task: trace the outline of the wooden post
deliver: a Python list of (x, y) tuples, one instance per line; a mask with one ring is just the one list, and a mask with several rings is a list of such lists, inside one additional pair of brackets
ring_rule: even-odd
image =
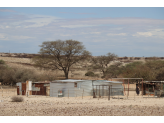
[(108, 100), (110, 100), (110, 85), (109, 88)]
[(148, 84), (148, 98), (149, 96), (149, 82)]
[(142, 97), (143, 95), (143, 78), (142, 80)]
[(155, 83), (153, 83), (154, 87), (154, 98), (155, 96)]
[(99, 86), (99, 99), (100, 97), (100, 84)]
[(96, 86), (96, 97), (97, 95), (97, 84)]
[(161, 93), (162, 87), (162, 83), (161, 81), (160, 90), (160, 96), (161, 98)]
[(69, 88), (68, 90), (68, 99), (69, 97)]
[(76, 99), (77, 97), (77, 89), (76, 91)]
[(105, 94), (105, 98), (107, 95), (107, 87), (106, 85)]
[(123, 82), (124, 90), (124, 94), (126, 95), (125, 91), (125, 87), (124, 80), (123, 78)]
[(102, 97), (104, 97), (104, 86), (102, 86)]
[(128, 80), (128, 97), (129, 95), (129, 78)]
[(2, 92), (2, 98), (3, 96), (3, 88), (1, 86)]
[(83, 88), (82, 98), (83, 100), (83, 96), (84, 90)]

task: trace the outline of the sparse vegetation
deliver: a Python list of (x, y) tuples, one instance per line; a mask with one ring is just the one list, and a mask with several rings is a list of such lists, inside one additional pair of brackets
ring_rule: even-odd
[(96, 70), (98, 70), (102, 72), (104, 77), (106, 72), (106, 71), (109, 66), (110, 63), (117, 58), (117, 55), (110, 53), (107, 54), (107, 55), (95, 57), (92, 57), (92, 62), (91, 69)]
[(5, 64), (5, 61), (4, 60), (0, 60), (0, 64)]
[[(156, 57), (145, 57), (145, 59), (139, 60), (135, 60), (133, 57), (133, 60), (128, 60), (131, 62), (126, 63), (125, 60), (131, 59), (127, 57), (121, 58), (121, 57), (117, 59), (117, 55), (109, 53), (108, 55), (104, 56), (98, 56), (87, 59), (84, 60), (72, 65), (69, 69), (70, 73), (69, 74), (69, 78), (84, 79), (89, 79), (97, 77), (100, 79), (102, 78), (105, 79), (115, 78), (119, 77), (138, 78), (142, 78), (147, 81), (151, 80), (158, 81), (163, 81), (164, 79), (164, 58), (162, 57), (154, 58)], [(49, 81), (57, 79), (65, 79), (65, 74), (63, 71), (55, 70), (50, 71), (51, 68), (41, 70), (37, 68), (34, 67), (32, 62), (30, 58), (26, 58), (6, 57), (1, 57), (0, 64), (0, 82), (4, 85), (13, 85), (17, 82), (25, 81), (29, 80), (34, 81), (42, 81), (49, 80)], [(62, 55), (63, 61), (67, 57), (63, 57), (65, 55)], [(39, 55), (32, 55), (35, 56), (41, 56)]]
[(14, 96), (11, 98), (12, 102), (23, 102), (24, 100), (24, 98), (22, 97)]

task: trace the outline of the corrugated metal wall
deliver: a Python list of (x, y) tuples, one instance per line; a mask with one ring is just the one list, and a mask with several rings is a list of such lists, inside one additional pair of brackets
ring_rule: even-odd
[[(93, 87), (94, 87), (94, 91), (96, 91), (96, 87), (97, 86), (92, 86), (92, 80), (84, 80), (86, 81), (77, 82), (79, 81), (75, 82), (51, 82), (50, 85), (50, 97), (78, 97), (83, 95), (84, 96), (93, 96)], [(115, 95), (123, 95), (123, 91), (124, 89), (122, 85), (122, 83), (102, 82), (104, 81), (93, 81), (93, 85), (111, 85), (112, 88), (110, 90), (110, 95), (114, 96)], [(107, 96), (109, 93), (109, 86), (100, 86), (100, 93), (99, 91), (99, 87), (97, 87), (97, 91), (96, 94), (99, 94), (103, 96)], [(77, 83), (77, 87), (75, 87), (75, 83)]]
[[(50, 83), (50, 97), (59, 97), (60, 96), (67, 97), (67, 96), (71, 97), (75, 97), (75, 92), (74, 94), (75, 90), (74, 87), (74, 83)], [(61, 95), (61, 91), (62, 91), (62, 95)]]
[[(92, 88), (92, 81), (82, 81), (84, 82), (75, 82), (74, 84), (74, 82), (63, 83), (59, 82), (61, 83), (57, 83), (51, 82), (50, 85), (50, 97), (74, 97), (83, 96), (81, 95), (86, 96), (90, 96), (94, 95), (91, 93), (93, 93)], [(78, 83), (77, 84), (77, 87), (75, 87), (75, 83)]]
[(32, 95), (46, 95), (46, 86), (43, 86), (46, 84), (42, 83), (32, 83)]
[[(92, 83), (93, 82), (89, 80), (87, 81), (77, 83), (80, 84), (81, 88), (80, 89), (83, 93), (83, 89), (84, 91), (83, 96), (93, 96)], [(81, 97), (81, 94), (80, 95)]]

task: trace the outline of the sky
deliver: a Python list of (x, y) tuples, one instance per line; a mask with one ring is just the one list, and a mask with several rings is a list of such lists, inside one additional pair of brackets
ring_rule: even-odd
[(86, 49), (91, 52), (93, 56), (105, 55), (110, 52), (110, 53), (114, 53), (120, 57), (128, 56), (129, 57), (150, 57), (154, 56), (159, 57), (163, 57), (164, 55), (164, 7), (6, 7), (2, 6), (0, 9), (0, 52), (21, 53), (38, 53), (40, 49), (39, 45), (41, 45), (43, 41), (67, 40), (71, 39), (76, 40), (82, 42)]

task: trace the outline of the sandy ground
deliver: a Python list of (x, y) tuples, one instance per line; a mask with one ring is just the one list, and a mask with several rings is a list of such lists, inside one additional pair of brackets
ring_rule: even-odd
[(58, 98), (54, 97), (38, 96), (29, 96), (31, 97), (21, 96), (24, 98), (24, 102), (11, 102), (11, 97), (15, 95), (16, 95), (16, 91), (11, 90), (14, 92), (3, 93), (3, 97), (2, 98), (2, 93), (0, 93), (0, 116), (164, 116), (164, 98), (155, 98), (151, 96), (137, 96), (132, 92), (131, 92), (129, 97), (125, 96), (120, 97), (116, 96), (112, 98), (112, 96), (109, 102), (107, 97), (98, 99), (99, 98), (85, 97), (82, 100), (82, 97), (70, 97)]

